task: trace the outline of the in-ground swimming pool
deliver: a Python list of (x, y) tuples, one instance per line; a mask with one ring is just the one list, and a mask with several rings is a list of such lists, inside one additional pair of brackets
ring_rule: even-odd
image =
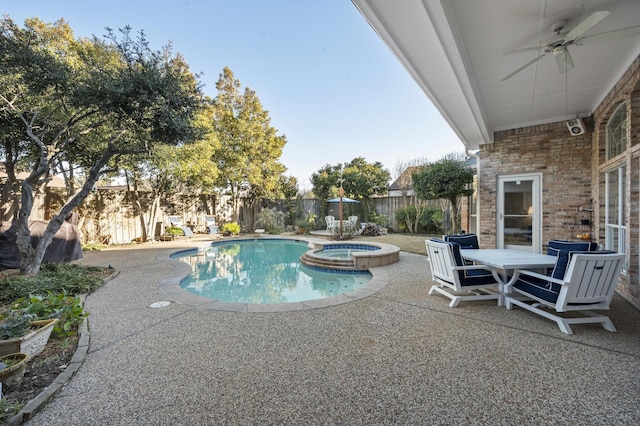
[(326, 298), (357, 290), (368, 284), (372, 275), (366, 271), (340, 272), (331, 272), (302, 265), (298, 258), (310, 249), (307, 242), (283, 239), (260, 239), (252, 240), (238, 240), (215, 243), (208, 247), (184, 251), (175, 254), (171, 257), (185, 262), (191, 266), (191, 274), (179, 284), (185, 291), (212, 299), (234, 303), (268, 304), (296, 302)]

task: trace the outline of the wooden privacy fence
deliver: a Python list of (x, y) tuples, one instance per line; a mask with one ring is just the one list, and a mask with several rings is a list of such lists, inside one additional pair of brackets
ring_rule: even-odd
[[(83, 243), (91, 242), (113, 244), (123, 244), (138, 240), (143, 236), (143, 225), (148, 226), (147, 235), (149, 239), (162, 235), (169, 224), (168, 216), (178, 216), (183, 224), (191, 226), (195, 232), (206, 233), (205, 216), (215, 215), (218, 226), (231, 221), (232, 211), (228, 196), (217, 197), (208, 205), (203, 205), (201, 198), (186, 196), (179, 201), (163, 202), (156, 216), (155, 223), (150, 224), (150, 208), (144, 207), (141, 214), (133, 201), (132, 192), (122, 188), (99, 188), (94, 191), (77, 210), (80, 220), (78, 226), (83, 238)], [(294, 200), (261, 200), (250, 206), (246, 205), (241, 207), (238, 221), (244, 232), (253, 230), (259, 212), (268, 207), (286, 213), (285, 225), (295, 225), (296, 219), (305, 218), (309, 215), (315, 215), (318, 229), (322, 227), (325, 215), (330, 214), (337, 217), (339, 213), (338, 203), (328, 203), (324, 200), (316, 199), (296, 199)], [(36, 197), (31, 219), (49, 220), (61, 205), (63, 198), (61, 189), (48, 188)], [(399, 230), (395, 213), (409, 205), (409, 199), (403, 200), (402, 195), (393, 197), (379, 197), (372, 199), (369, 208), (374, 209), (377, 215), (386, 215), (389, 219), (388, 229)], [(12, 213), (10, 196), (4, 185), (0, 185), (0, 197), (2, 202), (0, 212), (3, 221), (12, 221)], [(365, 221), (363, 205), (346, 203), (343, 207), (343, 215), (357, 215), (360, 222)], [(441, 207), (438, 202), (434, 201), (430, 205)]]

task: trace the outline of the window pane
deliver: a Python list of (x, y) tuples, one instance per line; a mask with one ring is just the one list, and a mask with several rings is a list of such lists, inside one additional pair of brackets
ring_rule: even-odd
[(626, 183), (626, 167), (621, 167), (619, 177), (619, 204), (620, 205), (619, 210), (619, 214), (620, 220), (619, 224), (624, 226), (626, 224), (625, 205)]
[(618, 224), (618, 170), (614, 170), (616, 171), (607, 173), (607, 216), (608, 214), (607, 224)]
[(607, 124), (606, 139), (606, 145), (607, 159), (610, 159), (620, 154), (626, 150), (627, 143), (626, 136), (627, 117), (626, 116), (626, 103), (622, 103), (614, 112)]

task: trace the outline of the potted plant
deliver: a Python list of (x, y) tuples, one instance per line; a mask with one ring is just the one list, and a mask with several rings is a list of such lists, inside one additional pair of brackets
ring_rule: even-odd
[(30, 358), (28, 354), (24, 353), (14, 353), (0, 356), (0, 381), (2, 384), (2, 390), (10, 389), (20, 384), (24, 376), (26, 364)]
[(301, 234), (306, 234), (307, 232), (307, 228), (308, 224), (307, 220), (303, 218), (298, 218), (300, 219), (296, 219), (295, 223), (296, 229), (296, 233)]
[(58, 320), (57, 318), (41, 320), (35, 320), (36, 316), (19, 310), (15, 310), (9, 309), (0, 323), (0, 356), (15, 353), (26, 353), (30, 356), (35, 356), (41, 352), (48, 341), (54, 326)]

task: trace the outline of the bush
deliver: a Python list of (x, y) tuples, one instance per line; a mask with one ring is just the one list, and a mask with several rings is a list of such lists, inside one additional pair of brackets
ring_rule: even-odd
[(41, 294), (66, 292), (67, 294), (74, 295), (88, 293), (100, 287), (104, 282), (102, 272), (104, 268), (96, 267), (89, 267), (73, 264), (59, 263), (43, 264), (40, 272), (36, 275), (14, 275), (3, 278), (0, 288), (0, 303), (10, 303), (22, 297), (27, 297), (31, 294)]
[(232, 235), (236, 235), (240, 234), (241, 228), (239, 224), (235, 222), (230, 222), (222, 225), (221, 230), (222, 234), (228, 233)]
[(257, 217), (257, 224), (257, 228), (264, 228), (267, 233), (272, 234), (278, 234), (283, 232), (285, 228), (285, 222), (286, 214), (283, 212), (279, 212), (275, 207), (271, 209), (265, 209), (261, 210)]
[(177, 236), (184, 236), (185, 234), (182, 228), (180, 228), (175, 226), (165, 227), (165, 235), (169, 235), (174, 237)]
[[(436, 207), (428, 206), (423, 209), (419, 218), (418, 219), (417, 233), (442, 233), (442, 217), (443, 219), (442, 211)], [(406, 232), (408, 231), (405, 219), (408, 216), (414, 220), (416, 216), (416, 207), (412, 205), (404, 209), (398, 210), (396, 212), (396, 218), (399, 230)]]

